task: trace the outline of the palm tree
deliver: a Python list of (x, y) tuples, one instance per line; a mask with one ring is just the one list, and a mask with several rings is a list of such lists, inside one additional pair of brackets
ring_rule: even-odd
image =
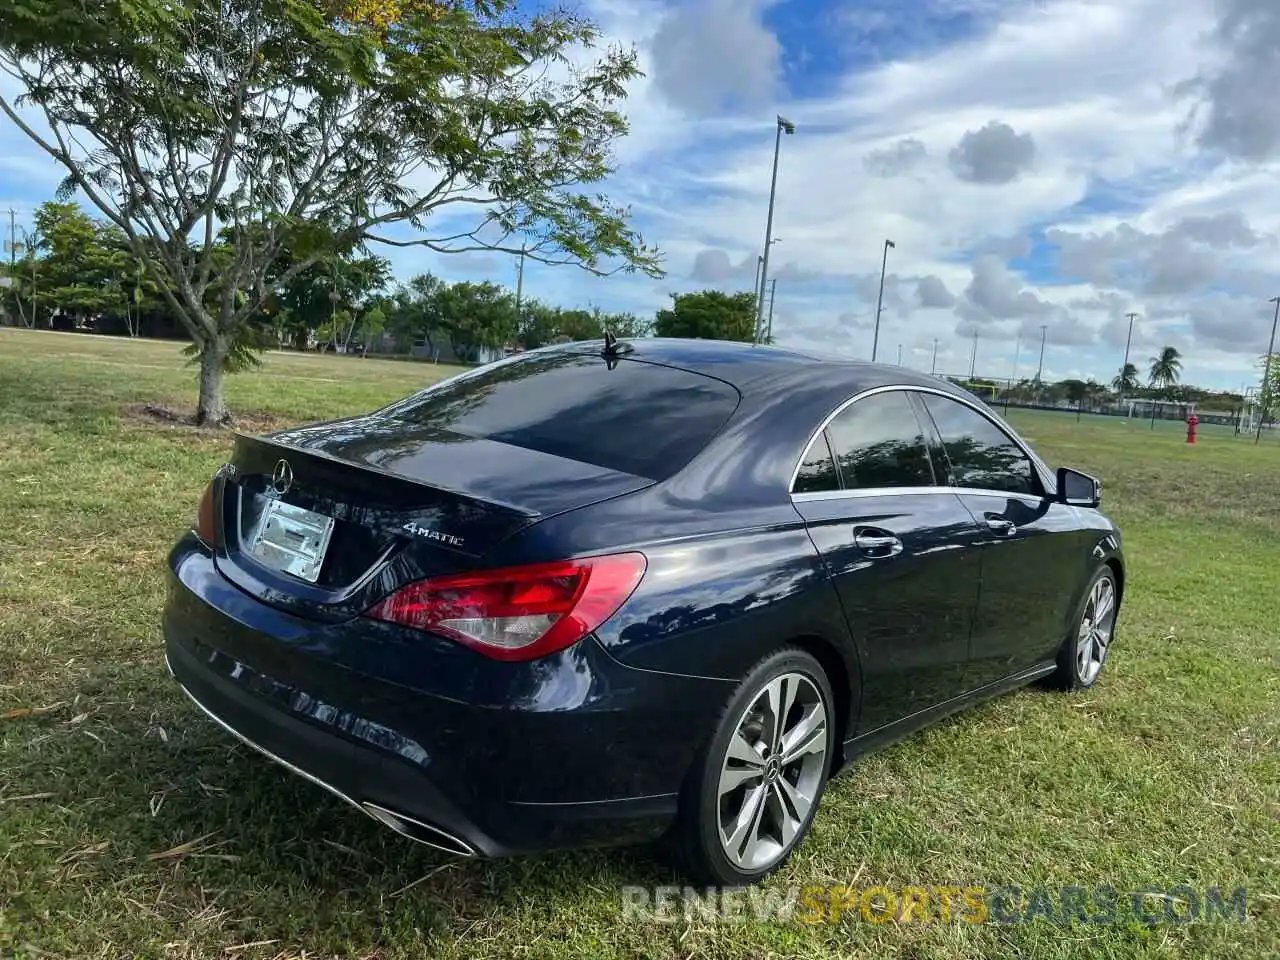
[(1138, 367), (1132, 363), (1126, 363), (1121, 372), (1112, 382), (1112, 386), (1116, 392), (1122, 395), (1136, 390), (1140, 384)]
[(1151, 358), (1150, 377), (1150, 386), (1157, 388), (1165, 388), (1175, 385), (1180, 380), (1181, 366), (1181, 356), (1178, 350), (1171, 346), (1165, 346), (1159, 356)]

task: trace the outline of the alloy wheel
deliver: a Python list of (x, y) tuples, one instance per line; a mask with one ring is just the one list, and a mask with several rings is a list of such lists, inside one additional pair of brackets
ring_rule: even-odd
[(723, 760), (718, 788), (718, 832), (723, 852), (736, 867), (749, 872), (767, 869), (788, 853), (806, 824), (822, 786), (828, 747), (828, 710), (820, 690), (808, 676), (793, 672), (773, 678), (759, 691), (739, 719)]
[(1077, 674), (1081, 683), (1087, 686), (1093, 683), (1101, 670), (1106, 658), (1111, 640), (1116, 616), (1116, 594), (1114, 581), (1108, 576), (1102, 576), (1093, 586), (1082, 617), (1077, 638), (1076, 655)]

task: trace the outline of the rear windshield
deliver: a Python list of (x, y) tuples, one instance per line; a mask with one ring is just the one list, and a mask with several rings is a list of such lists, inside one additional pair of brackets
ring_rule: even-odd
[(732, 414), (740, 400), (737, 390), (724, 382), (692, 372), (626, 359), (607, 361), (601, 356), (559, 353), (533, 353), (485, 366), (441, 383), (379, 411), (379, 415), (440, 428), (464, 436), (489, 439), (659, 481), (676, 473), (701, 451)]

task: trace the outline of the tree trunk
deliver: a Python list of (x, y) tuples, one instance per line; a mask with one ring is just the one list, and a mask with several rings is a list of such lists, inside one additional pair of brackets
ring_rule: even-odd
[(199, 426), (225, 426), (230, 424), (231, 416), (225, 405), (223, 395), (224, 365), (229, 349), (229, 340), (224, 335), (205, 341), (200, 357), (199, 394), (196, 421)]

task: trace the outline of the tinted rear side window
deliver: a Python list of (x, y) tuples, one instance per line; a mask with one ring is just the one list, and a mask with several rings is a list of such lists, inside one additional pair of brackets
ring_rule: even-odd
[(792, 489), (792, 493), (824, 492), (838, 490), (840, 485), (835, 463), (827, 441), (826, 432), (821, 432), (813, 441), (803, 457)]
[(901, 390), (875, 395), (855, 402), (835, 418), (827, 428), (831, 447), (837, 460), (844, 487), (850, 489), (933, 486), (935, 481), (923, 431), (908, 397)]
[(737, 408), (739, 392), (727, 383), (692, 372), (625, 359), (609, 362), (600, 356), (553, 353), (532, 354), (482, 368), (424, 391), (379, 411), (381, 416), (427, 425), (465, 437), (484, 438), (654, 480), (663, 480), (679, 471), (710, 441)]

